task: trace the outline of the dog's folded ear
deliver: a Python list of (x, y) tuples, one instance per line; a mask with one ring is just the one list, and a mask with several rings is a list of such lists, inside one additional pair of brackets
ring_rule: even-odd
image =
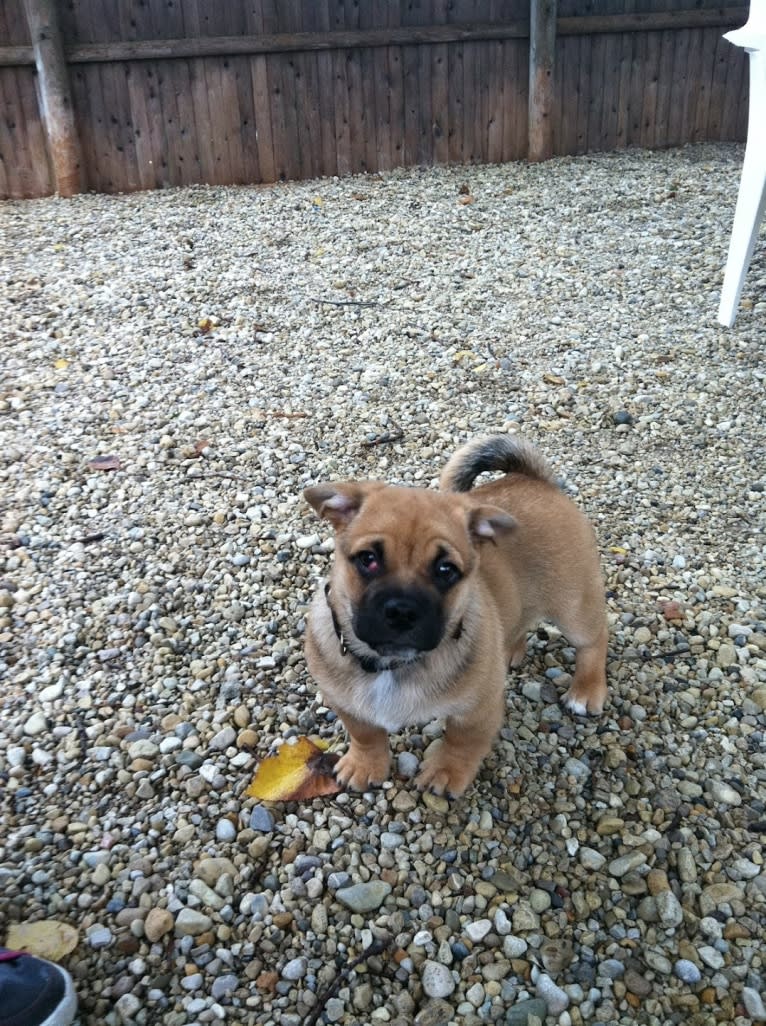
[(468, 523), (470, 534), (478, 541), (492, 541), (511, 530), (517, 525), (517, 521), (510, 515), (498, 507), (490, 505), (483, 505), (469, 509)]
[(346, 526), (358, 513), (366, 497), (372, 492), (385, 487), (384, 483), (375, 481), (361, 482), (348, 481), (350, 482), (334, 482), (315, 485), (305, 489), (303, 495), (319, 516), (331, 523), (336, 530)]

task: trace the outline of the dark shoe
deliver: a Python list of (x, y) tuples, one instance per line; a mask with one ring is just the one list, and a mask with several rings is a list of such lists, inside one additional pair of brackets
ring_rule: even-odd
[(68, 1026), (74, 1018), (77, 1008), (77, 1000), (70, 975), (58, 965), (29, 954), (0, 947), (0, 1026)]

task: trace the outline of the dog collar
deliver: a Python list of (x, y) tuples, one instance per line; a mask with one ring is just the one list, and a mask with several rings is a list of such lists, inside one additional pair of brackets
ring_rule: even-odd
[[(350, 655), (365, 673), (378, 673), (384, 670), (395, 670), (404, 666), (413, 666), (414, 660), (381, 660), (371, 657), (358, 655), (349, 648), (342, 631), (337, 616), (330, 600), (330, 584), (328, 580), (323, 588), (328, 608), (331, 615), (333, 627), (340, 646), (340, 651), (342, 656)], [(463, 630), (463, 624), (461, 619), (453, 633), (453, 639), (457, 640), (461, 637)]]
[[(341, 629), (337, 616), (330, 600), (330, 585), (328, 581), (324, 587), (324, 592), (327, 604), (330, 612), (335, 633), (338, 639), (340, 646), (340, 651), (342, 656), (351, 655), (365, 673), (376, 673), (381, 671), (384, 667), (381, 665), (380, 661), (372, 657), (364, 656), (360, 656), (350, 650)], [(385, 668), (392, 669), (397, 667), (396, 666), (387, 666)]]

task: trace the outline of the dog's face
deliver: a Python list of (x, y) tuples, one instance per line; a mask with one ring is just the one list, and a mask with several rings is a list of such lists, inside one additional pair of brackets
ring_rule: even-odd
[(446, 634), (454, 631), (460, 622), (477, 564), (478, 544), (513, 526), (512, 517), (497, 508), (472, 506), (463, 496), (416, 489), (389, 487), (377, 482), (347, 482), (314, 486), (303, 493), (318, 514), (332, 523), (336, 532), (336, 556), (331, 578), (334, 603), (348, 643), (353, 646), (354, 638), (379, 656), (410, 660), (436, 648)]

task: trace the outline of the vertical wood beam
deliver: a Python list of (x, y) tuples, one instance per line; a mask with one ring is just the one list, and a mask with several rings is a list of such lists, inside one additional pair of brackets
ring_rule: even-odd
[(548, 159), (553, 156), (553, 119), (557, 0), (530, 0), (529, 116), (528, 123), (528, 159), (533, 162)]
[(55, 0), (25, 0), (27, 19), (33, 47), (38, 78), (38, 94), (56, 192), (64, 198), (83, 191), (82, 161), (61, 34), (58, 21)]

